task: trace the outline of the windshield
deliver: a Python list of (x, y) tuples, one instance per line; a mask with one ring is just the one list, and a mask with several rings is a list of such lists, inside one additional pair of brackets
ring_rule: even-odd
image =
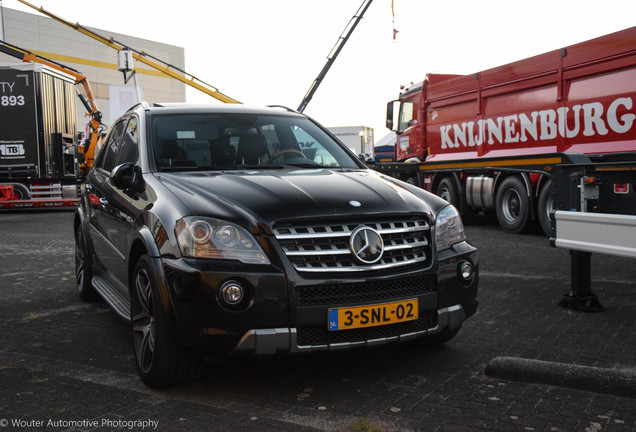
[(343, 148), (310, 120), (303, 117), (277, 115), (227, 114), (210, 113), (208, 114), (155, 114), (152, 118), (152, 136), (151, 140), (157, 165), (160, 170), (207, 169), (238, 169), (249, 167), (281, 168), (286, 165), (315, 168), (359, 168), (360, 166)]

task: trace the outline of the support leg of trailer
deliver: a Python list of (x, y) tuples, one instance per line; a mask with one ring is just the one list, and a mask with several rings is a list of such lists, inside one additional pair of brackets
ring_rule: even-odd
[(570, 291), (565, 294), (559, 304), (564, 307), (586, 312), (602, 312), (604, 309), (597, 297), (592, 291), (591, 286), (591, 253), (582, 251), (570, 250), (571, 262), (571, 286)]

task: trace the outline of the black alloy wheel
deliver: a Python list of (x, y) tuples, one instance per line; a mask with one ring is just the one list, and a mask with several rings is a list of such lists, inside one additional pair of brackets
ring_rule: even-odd
[(131, 320), (133, 336), (133, 345), (137, 370), (142, 380), (150, 387), (167, 387), (181, 384), (193, 378), (199, 370), (200, 356), (179, 346), (170, 327), (168, 317), (161, 299), (151, 259), (146, 255), (142, 255), (136, 265), (132, 279), (131, 296)]
[(133, 294), (131, 312), (131, 317), (133, 333), (133, 340), (138, 367), (141, 373), (148, 374), (152, 367), (155, 348), (155, 325), (152, 286), (146, 269), (142, 267), (136, 271), (133, 283)]
[(75, 241), (75, 267), (76, 285), (79, 297), (86, 302), (93, 302), (99, 300), (99, 296), (92, 286), (92, 278), (93, 276), (90, 263), (85, 239), (81, 225), (76, 226)]

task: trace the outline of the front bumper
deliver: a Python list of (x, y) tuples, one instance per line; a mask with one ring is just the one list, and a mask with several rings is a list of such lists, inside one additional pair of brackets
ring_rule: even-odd
[(249, 330), (242, 338), (235, 349), (235, 353), (246, 353), (260, 355), (268, 355), (279, 353), (295, 353), (315, 351), (345, 349), (359, 347), (369, 347), (394, 342), (405, 342), (419, 337), (439, 335), (443, 330), (458, 330), (467, 317), (461, 304), (437, 310), (438, 317), (436, 326), (432, 328), (421, 331), (387, 337), (361, 341), (334, 343), (322, 345), (298, 345), (297, 328), (282, 328)]
[[(462, 243), (440, 255), (431, 269), (416, 269), (377, 276), (319, 279), (304, 279), (288, 267), (283, 271), (270, 267), (257, 268), (229, 263), (214, 263), (204, 260), (162, 259), (173, 312), (175, 332), (184, 345), (211, 353), (252, 353), (259, 354), (292, 353), (369, 346), (435, 336), (443, 332), (458, 330), (467, 318), (474, 314), (477, 308), (478, 256), (476, 249), (466, 243)], [(411, 298), (418, 298), (420, 316), (417, 320), (353, 330), (329, 331), (327, 323), (328, 309), (400, 301)], [(218, 289), (229, 279), (240, 281), (247, 287), (250, 297), (244, 308), (229, 310), (219, 303)], [(463, 281), (458, 278), (458, 267), (467, 260), (475, 267), (474, 279)], [(175, 293), (174, 280), (182, 274), (188, 282), (188, 292)]]

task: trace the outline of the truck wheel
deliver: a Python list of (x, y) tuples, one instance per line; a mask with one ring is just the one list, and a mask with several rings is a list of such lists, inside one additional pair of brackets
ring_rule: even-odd
[(30, 199), (29, 193), (27, 188), (24, 185), (20, 184), (12, 184), (13, 186), (13, 195), (12, 199), (17, 200), (26, 200)]
[(448, 202), (458, 208), (457, 203), (458, 201), (456, 192), (456, 188), (452, 179), (448, 178), (443, 178), (440, 182), (437, 189), (437, 195)]
[(419, 187), (420, 187), (419, 181), (417, 176), (410, 176), (405, 179), (406, 183)]
[(541, 191), (539, 195), (538, 204), (538, 219), (541, 227), (548, 238), (551, 234), (551, 224), (550, 215), (554, 208), (554, 202), (553, 197), (551, 193), (552, 184), (552, 180), (549, 180), (544, 186)]
[(530, 215), (530, 204), (524, 183), (518, 177), (507, 177), (501, 184), (496, 195), (496, 211), (498, 221), (503, 230), (512, 233), (520, 233), (525, 229), (528, 223)]
[(181, 384), (192, 378), (199, 369), (199, 356), (179, 346), (170, 326), (168, 316), (162, 303), (151, 260), (147, 255), (142, 255), (136, 265), (132, 279), (131, 296), (131, 320), (133, 336), (133, 345), (137, 370), (143, 382), (151, 387), (167, 387)]
[(80, 225), (76, 226), (75, 247), (75, 262), (76, 284), (79, 296), (83, 301), (90, 302), (94, 302), (100, 300), (99, 296), (92, 286), (92, 278), (93, 276), (85, 239)]

